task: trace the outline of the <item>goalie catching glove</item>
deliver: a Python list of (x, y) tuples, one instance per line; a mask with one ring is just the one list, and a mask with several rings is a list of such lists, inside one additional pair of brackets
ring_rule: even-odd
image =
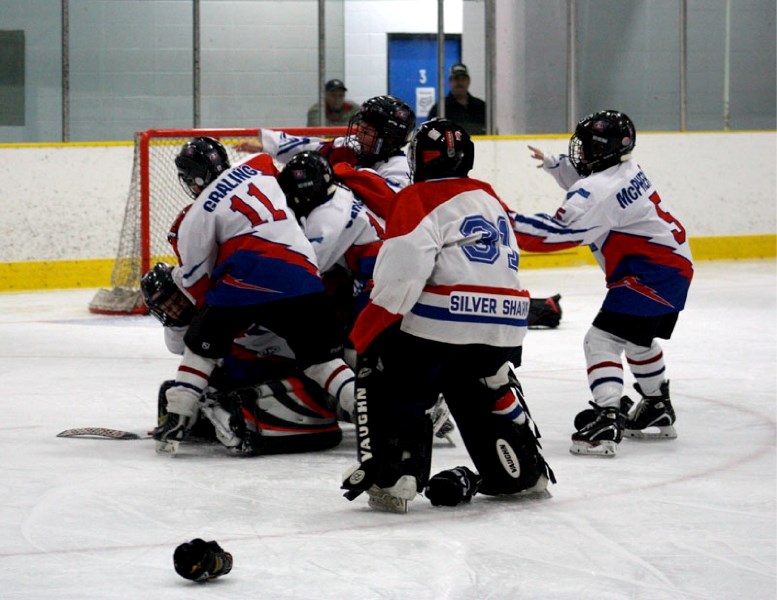
[(184, 578), (201, 583), (229, 573), (233, 565), (233, 557), (229, 552), (225, 552), (216, 541), (207, 542), (199, 538), (195, 538), (189, 542), (183, 543), (175, 549), (173, 558), (175, 571)]

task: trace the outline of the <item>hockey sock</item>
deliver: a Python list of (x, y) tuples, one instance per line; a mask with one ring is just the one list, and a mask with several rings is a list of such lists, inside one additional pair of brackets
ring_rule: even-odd
[(654, 339), (650, 347), (638, 346), (627, 342), (625, 349), (626, 358), (630, 369), (640, 387), (640, 391), (646, 396), (661, 396), (661, 385), (665, 380), (665, 366), (662, 349)]
[(627, 343), (624, 339), (613, 335), (593, 325), (588, 331), (584, 340), (584, 347), (587, 365), (587, 372), (588, 382), (595, 402), (600, 406), (617, 406), (623, 393), (623, 369), (621, 355)]
[(317, 383), (329, 394), (337, 400), (339, 406), (349, 415), (353, 415), (355, 402), (355, 376), (353, 370), (340, 358), (310, 366), (303, 370), (305, 375)]

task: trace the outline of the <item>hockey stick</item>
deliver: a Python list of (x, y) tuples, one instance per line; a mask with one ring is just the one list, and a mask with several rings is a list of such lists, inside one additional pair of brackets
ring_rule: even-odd
[(67, 429), (57, 434), (57, 437), (66, 438), (81, 438), (104, 439), (129, 440), (147, 439), (151, 438), (151, 434), (140, 435), (136, 433), (127, 431), (101, 427), (83, 427)]

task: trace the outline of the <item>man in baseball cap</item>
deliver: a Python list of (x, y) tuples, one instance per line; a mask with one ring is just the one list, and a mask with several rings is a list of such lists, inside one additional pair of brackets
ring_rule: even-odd
[[(449, 71), (449, 80), (450, 91), (445, 100), (445, 117), (460, 125), (471, 135), (486, 134), (485, 102), (469, 94), (470, 78), (468, 67), (460, 62), (452, 65)], [(429, 111), (429, 120), (438, 116), (438, 106), (436, 102)]]
[[(347, 89), (343, 81), (335, 78), (326, 82), (325, 87), (325, 107), (326, 111), (325, 118), (323, 125), (328, 126), (347, 126), (351, 117), (359, 111), (359, 105), (345, 98), (345, 93)], [(307, 118), (307, 126), (312, 127), (321, 126), (320, 107), (318, 102), (309, 108)]]

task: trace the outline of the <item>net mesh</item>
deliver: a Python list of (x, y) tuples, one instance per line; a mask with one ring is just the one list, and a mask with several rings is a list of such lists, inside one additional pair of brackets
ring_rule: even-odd
[[(135, 145), (132, 176), (119, 241), (118, 250), (111, 277), (111, 288), (98, 290), (89, 306), (91, 312), (103, 314), (142, 314), (147, 312), (140, 291), (140, 280), (145, 270), (159, 261), (174, 263), (175, 258), (167, 241), (167, 232), (178, 214), (192, 200), (180, 186), (174, 160), (184, 143), (193, 137), (203, 134), (218, 138), (227, 150), (232, 164), (239, 162), (247, 156), (235, 151), (232, 147), (240, 141), (256, 139), (257, 130), (246, 130), (244, 135), (220, 136), (218, 130), (187, 130), (173, 135), (169, 133), (140, 132), (135, 135)], [(144, 211), (148, 218), (148, 239), (143, 241), (141, 222)], [(147, 203), (141, 198), (147, 188)], [(142, 167), (147, 158), (147, 173)], [(147, 146), (142, 143), (144, 134), (147, 139)]]
[[(241, 141), (256, 140), (259, 129), (189, 129), (185, 130), (152, 130), (136, 133), (132, 176), (109, 289), (99, 289), (89, 305), (90, 312), (102, 314), (143, 314), (147, 312), (140, 291), (140, 280), (145, 271), (159, 261), (175, 263), (176, 259), (167, 240), (167, 234), (178, 213), (192, 200), (180, 186), (174, 160), (184, 143), (194, 137), (205, 135), (219, 139), (228, 152), (231, 164), (236, 164), (246, 158), (246, 154), (235, 151), (233, 147)], [(345, 134), (345, 128), (300, 128), (286, 129), (290, 134), (320, 137)], [(145, 237), (143, 223), (147, 223), (148, 233)]]

